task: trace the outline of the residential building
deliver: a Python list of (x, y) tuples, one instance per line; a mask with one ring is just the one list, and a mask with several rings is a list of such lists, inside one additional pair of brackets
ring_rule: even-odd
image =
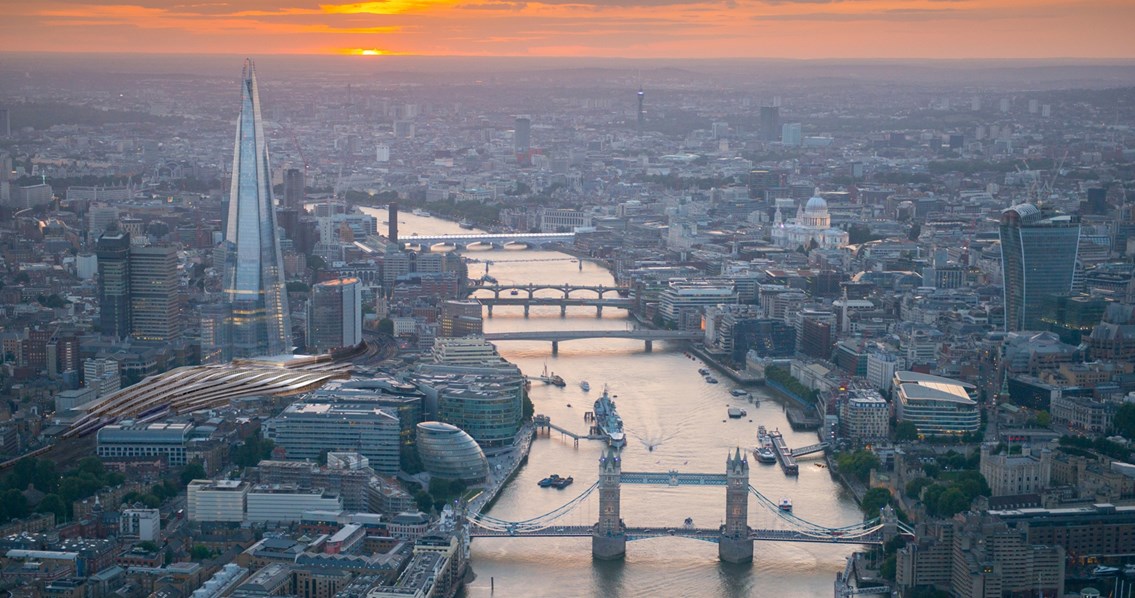
[(187, 488), (187, 516), (190, 521), (238, 523), (244, 521), (249, 484), (238, 480), (192, 480)]
[(311, 297), (309, 302), (307, 344), (308, 351), (314, 353), (326, 353), (333, 349), (355, 346), (362, 342), (362, 286), (358, 278), (340, 278), (315, 284), (311, 288)]
[(840, 399), (840, 429), (841, 435), (857, 442), (865, 442), (887, 438), (889, 434), (890, 409), (888, 404), (878, 392), (873, 390), (853, 389), (847, 391), (845, 396)]

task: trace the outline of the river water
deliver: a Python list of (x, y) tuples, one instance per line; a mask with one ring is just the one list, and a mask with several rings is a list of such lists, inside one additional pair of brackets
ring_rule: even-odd
[[(783, 431), (789, 447), (817, 443), (814, 432), (795, 432), (789, 426), (782, 406), (761, 387), (750, 388), (760, 407), (729, 395), (735, 385), (719, 374), (720, 384), (707, 384), (696, 370), (705, 365), (682, 352), (681, 345), (655, 342), (653, 353), (645, 353), (641, 340), (596, 339), (561, 342), (558, 355), (552, 356), (549, 342), (499, 342), (500, 353), (531, 376), (546, 368), (567, 380), (564, 389), (535, 383), (529, 393), (537, 412), (550, 416), (553, 423), (583, 434), (588, 429), (582, 417), (607, 384), (625, 423), (629, 442), (623, 453), (623, 470), (724, 473), (727, 453), (754, 446), (758, 424)], [(625, 562), (592, 561), (589, 538), (481, 539), (472, 542), (472, 566), (477, 578), (465, 589), (465, 596), (597, 596), (626, 597), (667, 596), (780, 597), (831, 596), (835, 575), (855, 546), (757, 542), (751, 566), (719, 563), (715, 544), (680, 538), (660, 538), (628, 542)], [(578, 448), (554, 431), (550, 437), (541, 436), (534, 444), (528, 461), (489, 512), (496, 518), (518, 521), (544, 514), (569, 501), (597, 480), (601, 442), (581, 440)], [(785, 477), (778, 466), (760, 464), (750, 457), (750, 483), (774, 502), (790, 497), (796, 516), (824, 525), (846, 525), (862, 519), (854, 502), (816, 458), (803, 458), (798, 478)], [(689, 516), (697, 527), (716, 527), (724, 520), (724, 488), (622, 486), (622, 515), (628, 526), (681, 526)], [(582, 266), (561, 252), (493, 250), (466, 254), (481, 260), (493, 260), (488, 271), (502, 283), (614, 284), (609, 272), (587, 261)], [(521, 307), (496, 307), (493, 318), (485, 320), (485, 331), (624, 329), (631, 324), (625, 310), (608, 309), (597, 319), (594, 308), (570, 308), (562, 319), (558, 307), (534, 308), (526, 319)], [(462, 233), (455, 223), (405, 214), (400, 216), (402, 235)], [(594, 524), (598, 511), (597, 492), (558, 525)], [(749, 525), (755, 528), (784, 527), (750, 496)], [(536, 481), (552, 473), (574, 476), (575, 484), (564, 490), (539, 488)], [(739, 420), (726, 418), (729, 405), (746, 408), (748, 416)], [(470, 276), (480, 276), (485, 265), (470, 264)], [(584, 392), (578, 383), (588, 380), (592, 391)]]

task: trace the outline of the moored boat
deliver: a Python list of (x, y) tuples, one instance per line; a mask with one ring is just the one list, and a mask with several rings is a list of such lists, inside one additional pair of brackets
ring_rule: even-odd
[(550, 487), (557, 483), (561, 479), (558, 474), (551, 474), (551, 475), (543, 479), (538, 482), (538, 486), (543, 487)]
[(588, 392), (590, 390), (590, 386), (588, 382), (589, 381), (584, 380), (580, 382), (580, 386), (581, 388), (584, 392)]

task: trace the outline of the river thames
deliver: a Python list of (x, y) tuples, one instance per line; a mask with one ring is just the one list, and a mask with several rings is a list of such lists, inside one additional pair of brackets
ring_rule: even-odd
[[(783, 432), (790, 448), (816, 443), (815, 432), (794, 432), (788, 424), (782, 406), (761, 387), (748, 388), (761, 406), (729, 394), (736, 386), (721, 374), (719, 384), (707, 384), (697, 370), (705, 364), (685, 354), (680, 344), (655, 342), (653, 353), (646, 353), (640, 340), (579, 340), (562, 342), (555, 357), (548, 342), (499, 342), (500, 353), (529, 375), (537, 375), (545, 368), (562, 376), (568, 384), (563, 389), (535, 382), (529, 394), (538, 413), (550, 416), (553, 423), (582, 434), (588, 430), (583, 417), (607, 384), (624, 421), (629, 443), (622, 453), (624, 470), (724, 473), (727, 453), (754, 447), (758, 424)], [(593, 596), (616, 597), (679, 596), (768, 597), (831, 596), (835, 576), (856, 546), (757, 542), (751, 566), (719, 563), (715, 544), (680, 538), (660, 538), (628, 542), (625, 562), (592, 561), (589, 538), (480, 538), (472, 543), (472, 567), (477, 577), (465, 589), (464, 596)], [(489, 512), (496, 518), (517, 521), (544, 514), (571, 500), (597, 480), (601, 442), (581, 440), (577, 449), (571, 439), (554, 432), (535, 441), (529, 459)], [(787, 478), (777, 465), (761, 465), (750, 456), (750, 483), (774, 502), (789, 497), (797, 517), (833, 527), (853, 523), (863, 518), (851, 497), (833, 480), (819, 457), (801, 459), (799, 477)], [(718, 527), (724, 518), (724, 488), (622, 486), (622, 515), (628, 526), (680, 527), (688, 516), (697, 527)], [(467, 253), (470, 258), (493, 261), (488, 271), (502, 283), (614, 284), (611, 274), (601, 267), (585, 261), (582, 268), (567, 255), (558, 252), (493, 250)], [(521, 307), (495, 307), (494, 318), (485, 320), (484, 331), (623, 329), (633, 324), (625, 310), (607, 308), (598, 319), (593, 308), (570, 308), (562, 318), (558, 307), (534, 308), (526, 319)], [(408, 241), (411, 234), (455, 234), (464, 232), (452, 221), (401, 214), (400, 235)], [(597, 493), (558, 525), (591, 525), (597, 518)], [(749, 525), (754, 528), (779, 527), (773, 515), (750, 496)], [(576, 483), (563, 490), (538, 487), (536, 482), (552, 473), (574, 477)], [(748, 416), (730, 420), (725, 412), (731, 405), (747, 409)], [(483, 263), (469, 264), (471, 278), (484, 272)], [(386, 212), (366, 210), (385, 222)], [(590, 383), (590, 393), (580, 389), (583, 379)], [(537, 295), (561, 296), (554, 290)]]

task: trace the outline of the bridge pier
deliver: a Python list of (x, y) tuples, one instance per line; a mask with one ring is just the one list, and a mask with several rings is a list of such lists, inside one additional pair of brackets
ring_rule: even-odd
[(753, 542), (750, 529), (747, 523), (749, 467), (747, 456), (743, 456), (738, 448), (735, 454), (727, 459), (726, 510), (725, 522), (721, 529), (721, 535), (719, 539), (719, 559), (724, 562), (735, 563), (744, 563), (751, 562), (753, 558)]
[(552, 341), (551, 346), (552, 344), (552, 354), (553, 356), (558, 355), (558, 341)]
[(523, 313), (525, 318), (528, 318), (530, 313), (530, 305), (526, 304), (524, 306), (524, 311)]
[(493, 307), (492, 305), (488, 305), (486, 306), (487, 310), (487, 317), (491, 319), (493, 316)]
[(561, 318), (566, 317), (567, 309), (567, 305), (565, 304), (561, 304), (560, 307), (560, 316)]
[(626, 547), (626, 527), (621, 518), (620, 505), (621, 452), (613, 447), (608, 447), (599, 461), (600, 471), (598, 484), (599, 498), (599, 519), (593, 528), (592, 537), (592, 553), (595, 560), (617, 560), (625, 557)]
[(597, 318), (601, 318), (603, 313), (603, 306), (601, 305), (597, 305), (596, 308), (596, 316)]
[(651, 353), (653, 348), (652, 341), (650, 340), (645, 340), (644, 342), (645, 346), (644, 348), (645, 352), (650, 353)]

